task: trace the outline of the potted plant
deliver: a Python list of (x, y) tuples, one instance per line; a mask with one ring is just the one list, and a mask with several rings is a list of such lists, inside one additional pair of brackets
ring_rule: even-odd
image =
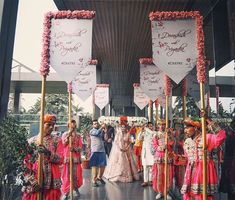
[(83, 134), (83, 140), (84, 148), (83, 152), (82, 167), (84, 169), (89, 169), (89, 165), (90, 151), (90, 138), (89, 133), (87, 129), (86, 128)]
[[(8, 200), (12, 199), (16, 199), (21, 196), (21, 192), (22, 182), (17, 179), (17, 175), (21, 173), (24, 167), (23, 162), (24, 157), (25, 157), (28, 145), (27, 141), (27, 137), (28, 133), (26, 129), (19, 124), (13, 117), (6, 117), (0, 124), (0, 144), (1, 142), (0, 149), (0, 199)], [(19, 184), (18, 186), (16, 185), (17, 181)]]
[(87, 114), (82, 114), (80, 120), (79, 132), (82, 133), (83, 142), (82, 159), (82, 168), (84, 169), (88, 169), (89, 167), (90, 149), (90, 141), (89, 130), (91, 130), (92, 119), (90, 114), (86, 113)]

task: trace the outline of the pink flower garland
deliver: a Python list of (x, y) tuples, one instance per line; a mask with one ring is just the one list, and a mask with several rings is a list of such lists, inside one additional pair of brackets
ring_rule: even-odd
[(171, 80), (166, 74), (164, 77), (164, 84), (165, 96), (170, 96), (171, 92)]
[(71, 93), (72, 93), (72, 82), (71, 82), (67, 84), (68, 88), (68, 92)]
[(70, 19), (91, 19), (95, 17), (95, 12), (93, 11), (87, 11), (81, 10), (83, 11), (66, 11), (50, 12), (46, 13), (43, 24), (44, 26), (42, 44), (43, 42), (43, 46), (41, 55), (42, 57), (41, 62), (40, 73), (42, 76), (46, 76), (49, 74), (50, 68), (49, 57), (50, 57), (49, 53), (50, 37), (51, 20), (52, 18), (57, 19), (65, 19), (63, 18)]
[(200, 82), (205, 83), (206, 81), (205, 61), (204, 50), (204, 41), (203, 24), (203, 20), (202, 16), (198, 16), (196, 19), (197, 31), (197, 49), (198, 53), (197, 66), (197, 78), (198, 82)]
[(149, 18), (151, 21), (158, 20), (167, 20), (176, 19), (180, 19), (195, 18), (200, 17), (200, 15), (199, 11), (189, 11), (191, 12), (183, 11), (177, 11), (173, 12), (152, 12), (149, 14)]
[(145, 64), (152, 65), (153, 63), (153, 59), (151, 58), (140, 58), (139, 60), (140, 64)]
[(182, 82), (182, 96), (187, 96), (187, 80), (185, 77)]
[(197, 31), (197, 49), (198, 53), (197, 66), (197, 78), (198, 82), (206, 83), (205, 63), (204, 50), (204, 42), (203, 23), (203, 19), (199, 12), (200, 11), (195, 11), (187, 12), (183, 11), (183, 12), (176, 11), (174, 12), (152, 12), (149, 14), (149, 18), (151, 21), (158, 20), (167, 20), (180, 19), (184, 19), (191, 18), (196, 20), (196, 24), (197, 28), (196, 33)]
[(137, 88), (141, 85), (138, 83), (134, 83), (133, 86), (135, 88)]
[(97, 65), (98, 64), (98, 60), (94, 59), (92, 59), (89, 63), (89, 65)]

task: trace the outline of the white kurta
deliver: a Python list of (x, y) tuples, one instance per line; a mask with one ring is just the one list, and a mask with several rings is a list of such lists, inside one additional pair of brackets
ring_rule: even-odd
[(151, 152), (152, 145), (152, 141), (154, 136), (156, 133), (156, 131), (153, 131), (148, 128), (145, 128), (145, 131), (141, 131), (139, 135), (138, 134), (138, 139), (143, 141), (142, 150), (141, 159), (142, 157), (142, 165), (151, 166), (154, 164), (154, 157)]

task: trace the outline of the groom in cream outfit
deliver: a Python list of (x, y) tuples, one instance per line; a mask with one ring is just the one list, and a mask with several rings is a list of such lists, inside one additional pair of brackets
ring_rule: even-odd
[(152, 141), (154, 136), (156, 133), (156, 131), (154, 131), (153, 124), (150, 122), (148, 122), (147, 127), (142, 128), (142, 130), (138, 136), (138, 139), (142, 141), (143, 141), (142, 148), (142, 154), (141, 154), (143, 169), (144, 181), (141, 185), (144, 187), (148, 185), (152, 185), (152, 167), (154, 163), (154, 158), (151, 152)]

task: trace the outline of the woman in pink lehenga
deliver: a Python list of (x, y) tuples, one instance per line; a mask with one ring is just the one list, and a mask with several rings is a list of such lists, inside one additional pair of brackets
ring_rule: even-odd
[(132, 154), (130, 144), (131, 146), (130, 134), (128, 133), (125, 125), (121, 125), (121, 128), (117, 126), (115, 138), (111, 152), (109, 158), (108, 163), (103, 176), (110, 181), (117, 182), (115, 181), (126, 182), (131, 182), (134, 180), (139, 180), (139, 176), (137, 170), (136, 164), (134, 162), (133, 156)]

